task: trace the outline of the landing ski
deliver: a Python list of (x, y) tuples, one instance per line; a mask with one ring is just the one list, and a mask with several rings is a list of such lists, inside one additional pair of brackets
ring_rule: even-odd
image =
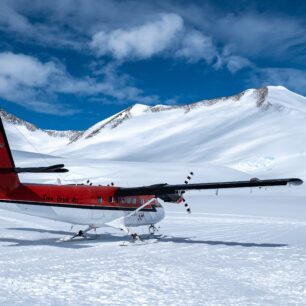
[(165, 236), (163, 235), (142, 235), (138, 239), (127, 241), (125, 241), (119, 245), (122, 246), (139, 246), (153, 244), (158, 243), (160, 239), (161, 239)]

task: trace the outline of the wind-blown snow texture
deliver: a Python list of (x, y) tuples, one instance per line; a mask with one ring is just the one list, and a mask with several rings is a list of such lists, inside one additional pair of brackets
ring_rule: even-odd
[[(238, 305), (305, 305), (306, 293), (306, 186), (294, 187), (246, 190), (223, 190), (216, 196), (214, 191), (191, 192), (186, 196), (193, 215), (188, 215), (182, 206), (166, 204), (167, 215), (159, 230), (166, 236), (158, 242), (141, 246), (121, 247), (121, 243), (129, 239), (114, 229), (99, 229), (97, 239), (62, 243), (56, 240), (70, 233), (70, 225), (0, 210), (0, 305)], [(306, 180), (306, 119), (306, 99), (281, 87), (271, 87), (258, 90), (249, 90), (236, 96), (197, 103), (181, 107), (156, 106), (150, 107), (137, 105), (97, 124), (84, 132), (71, 132), (51, 135), (39, 129), (33, 131), (20, 122), (14, 127), (11, 122), (5, 121), (9, 140), (14, 149), (13, 154), (18, 166), (38, 165), (64, 162), (71, 171), (59, 177), (62, 182), (82, 182), (88, 178), (94, 183), (133, 186), (166, 182), (181, 183), (189, 171), (195, 171), (193, 182), (248, 179), (252, 177), (270, 178), (295, 176)], [(35, 182), (56, 182), (58, 175), (50, 174), (35, 175), (23, 174), (21, 180)], [(19, 129), (39, 150), (39, 154), (20, 136)], [(147, 228), (140, 228), (139, 234), (147, 234)]]

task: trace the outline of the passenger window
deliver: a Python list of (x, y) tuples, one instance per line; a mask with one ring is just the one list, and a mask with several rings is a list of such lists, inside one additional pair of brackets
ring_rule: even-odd
[(113, 201), (113, 197), (109, 197), (109, 202), (112, 203)]
[(125, 198), (121, 198), (121, 201), (124, 205), (125, 201)]
[(132, 204), (136, 204), (137, 203), (137, 199), (136, 198), (132, 198)]
[(144, 203), (144, 199), (141, 199), (141, 205), (145, 204)]
[(127, 204), (131, 204), (132, 203), (131, 199), (132, 200), (131, 198), (127, 198)]
[(102, 204), (102, 197), (100, 195), (98, 198), (98, 203), (101, 204)]

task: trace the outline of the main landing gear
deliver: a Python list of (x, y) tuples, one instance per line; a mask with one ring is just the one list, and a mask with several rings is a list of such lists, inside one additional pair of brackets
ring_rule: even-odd
[(149, 234), (154, 235), (157, 231), (158, 233), (158, 228), (153, 224), (151, 224), (148, 229), (149, 233)]
[[(149, 233), (151, 237), (155, 235), (156, 233), (157, 231), (158, 233), (158, 228), (153, 224), (151, 224), (148, 228)], [(132, 238), (133, 241), (142, 240), (138, 234), (137, 233), (133, 233), (131, 234), (130, 234)]]
[[(148, 227), (149, 235), (142, 235), (141, 237), (136, 233), (130, 233), (130, 231), (128, 228), (127, 231), (130, 235), (132, 239), (129, 243), (124, 242), (119, 246), (135, 245), (141, 245), (151, 243), (149, 242), (153, 243), (157, 242), (154, 240), (158, 239), (159, 237), (155, 235), (158, 230), (158, 228), (153, 224), (152, 224)], [(153, 237), (153, 241), (152, 239)], [(156, 239), (154, 239), (155, 237)]]
[(60, 241), (71, 241), (81, 239), (86, 239), (90, 238), (85, 234), (88, 232), (92, 230), (96, 230), (96, 227), (92, 226), (88, 226), (85, 230), (80, 230), (72, 236), (69, 236), (61, 238)]
[(139, 235), (137, 233), (133, 233), (132, 235), (131, 233), (132, 241), (134, 242), (140, 240), (141, 240)]

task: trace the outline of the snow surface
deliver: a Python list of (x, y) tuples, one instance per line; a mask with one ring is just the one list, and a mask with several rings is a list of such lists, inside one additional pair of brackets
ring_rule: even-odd
[[(98, 230), (98, 239), (75, 242), (57, 242), (58, 238), (70, 234), (68, 225), (36, 218), (5, 212), (1, 212), (1, 223), (0, 246), (1, 250), (0, 271), (1, 286), (0, 291), (0, 305), (305, 305), (306, 291), (306, 246), (305, 239), (306, 221), (300, 215), (288, 217), (265, 216), (264, 210), (260, 210), (263, 216), (241, 213), (239, 209), (249, 202), (249, 198), (235, 197), (231, 198), (221, 197), (213, 201), (203, 196), (190, 198), (194, 212), (190, 216), (181, 211), (168, 212), (167, 218), (161, 225), (160, 231), (167, 236), (161, 240), (148, 245), (124, 247), (118, 246), (127, 239), (114, 230)], [(253, 206), (258, 201), (271, 207), (274, 211), (279, 211), (279, 198), (253, 199)], [(290, 203), (293, 199), (297, 206), (305, 206), (305, 199), (291, 198), (287, 201), (281, 200), (281, 211), (291, 210)], [(220, 209), (226, 205), (235, 207), (239, 214), (228, 213), (230, 209)]]
[[(71, 234), (71, 225), (5, 211), (0, 212), (0, 278), (2, 285), (0, 289), (0, 305), (7, 305), (286, 305), (305, 305), (306, 291), (306, 244), (305, 240), (306, 218), (305, 186), (280, 188), (222, 191), (216, 196), (214, 191), (193, 192), (185, 196), (193, 212), (189, 216), (182, 205), (166, 204), (166, 219), (160, 223), (160, 233), (166, 235), (159, 241), (143, 245), (119, 246), (130, 239), (120, 232), (110, 228), (98, 229), (94, 240), (67, 242), (58, 242), (59, 238)], [(59, 176), (63, 182), (81, 181), (89, 178), (94, 184), (114, 182), (126, 186), (149, 184), (160, 182), (179, 183), (191, 169), (195, 171), (193, 182), (251, 178), (248, 174), (226, 167), (213, 164), (133, 162), (94, 160), (69, 160), (57, 158), (58, 162), (66, 162), (72, 172)], [(41, 155), (13, 151), (17, 164), (21, 166), (40, 163)], [(37, 182), (55, 182), (57, 177), (51, 174), (35, 175), (23, 175), (22, 180)], [(138, 234), (147, 234), (147, 228), (137, 228)], [(73, 232), (82, 228), (75, 227)]]
[[(143, 245), (119, 246), (130, 239), (112, 228), (97, 229), (97, 239), (71, 242), (58, 242), (59, 238), (70, 234), (70, 225), (62, 223), (0, 210), (0, 281), (0, 305), (290, 305), (306, 305), (306, 185), (296, 187), (279, 187), (266, 189), (223, 190), (216, 196), (215, 191), (194, 191), (185, 195), (193, 213), (189, 216), (182, 205), (165, 204), (166, 218), (160, 224), (160, 233), (166, 235), (160, 240)], [(185, 107), (149, 107), (136, 106), (99, 123), (79, 136), (77, 140), (69, 144), (67, 139), (56, 137), (45, 146), (39, 146), (44, 136), (36, 134), (36, 142), (40, 149), (36, 154), (12, 132), (13, 127), (7, 122), (9, 140), (17, 166), (37, 166), (64, 162), (71, 172), (63, 174), (22, 174), (22, 181), (56, 183), (58, 178), (64, 183), (91, 181), (95, 184), (107, 184), (111, 182), (123, 186), (135, 186), (166, 182), (180, 184), (191, 170), (195, 174), (192, 182), (203, 182), (248, 179), (255, 176), (261, 178), (298, 177), (306, 180), (305, 99), (281, 87), (270, 87), (260, 91), (250, 90), (234, 97), (202, 102)], [(147, 228), (139, 228), (138, 234), (147, 234)]]

